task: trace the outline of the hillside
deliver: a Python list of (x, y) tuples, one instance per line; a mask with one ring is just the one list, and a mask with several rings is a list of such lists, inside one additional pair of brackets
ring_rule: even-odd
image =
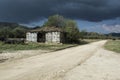
[(0, 22), (0, 29), (5, 28), (9, 28), (13, 29), (17, 27), (19, 27), (27, 29), (29, 28), (24, 26), (17, 24), (19, 23), (14, 23), (4, 22)]
[(116, 37), (120, 37), (120, 33), (110, 33), (110, 35)]
[(0, 22), (0, 38), (25, 38), (25, 34), (28, 29), (29, 31), (29, 28), (18, 24), (16, 23), (2, 22)]

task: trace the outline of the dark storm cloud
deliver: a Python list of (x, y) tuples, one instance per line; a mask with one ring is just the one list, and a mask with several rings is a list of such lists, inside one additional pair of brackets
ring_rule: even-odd
[(38, 20), (40, 20), (54, 14), (59, 14), (69, 18), (80, 19), (91, 21), (98, 21), (120, 17), (120, 0), (0, 0), (0, 21), (8, 21), (13, 22), (26, 23)]

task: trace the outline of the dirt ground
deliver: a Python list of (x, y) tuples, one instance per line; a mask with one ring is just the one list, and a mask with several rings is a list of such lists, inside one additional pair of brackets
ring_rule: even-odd
[(0, 54), (0, 63), (7, 61), (13, 61), (11, 60), (21, 59), (33, 56), (40, 55), (45, 53), (52, 52), (49, 50), (24, 50), (20, 51), (16, 51), (6, 52)]
[(106, 43), (106, 39), (102, 41), (96, 42), (89, 44), (81, 46), (71, 48), (55, 52), (51, 52), (46, 54), (37, 55), (32, 57), (20, 59), (21, 60), (16, 60), (9, 62), (1, 63), (0, 66), (0, 80), (120, 80), (120, 55), (116, 53), (109, 51), (103, 49), (103, 45)]

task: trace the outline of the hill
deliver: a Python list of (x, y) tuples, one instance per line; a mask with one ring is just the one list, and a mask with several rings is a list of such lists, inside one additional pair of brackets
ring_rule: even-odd
[(4, 22), (0, 22), (0, 29), (8, 27), (7, 28), (15, 29), (13, 28), (19, 27), (23, 28), (28, 29), (28, 27), (21, 25), (17, 24), (19, 23), (14, 23)]
[(109, 35), (116, 37), (120, 37), (120, 33), (110, 33)]
[(29, 28), (25, 26), (20, 25), (17, 23), (1, 22), (0, 23), (0, 38), (25, 38), (25, 34), (26, 32)]

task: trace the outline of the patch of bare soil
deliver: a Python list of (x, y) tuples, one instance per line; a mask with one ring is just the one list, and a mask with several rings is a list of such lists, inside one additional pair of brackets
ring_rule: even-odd
[(18, 59), (25, 58), (37, 55), (39, 55), (50, 52), (51, 51), (43, 50), (24, 50), (20, 51), (8, 52), (1, 53), (0, 56), (0, 63), (4, 62), (8, 60), (9, 60), (9, 61)]

